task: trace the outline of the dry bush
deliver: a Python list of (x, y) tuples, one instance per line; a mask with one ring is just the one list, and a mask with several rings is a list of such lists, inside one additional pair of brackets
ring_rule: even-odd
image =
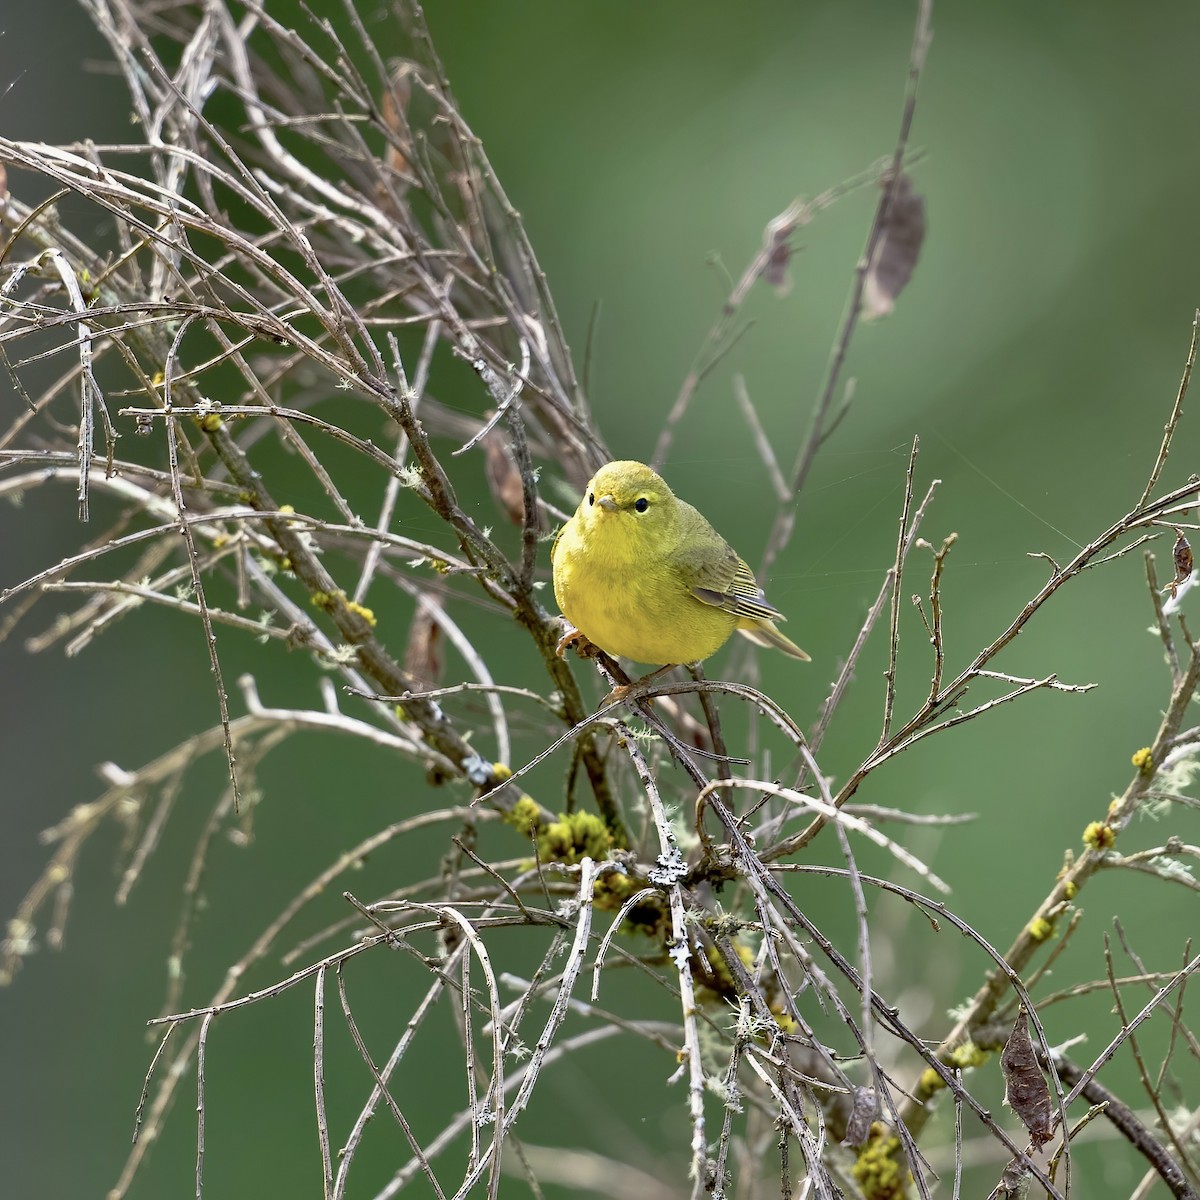
[[(1194, 577), (1184, 531), (1200, 482), (1158, 490), (1187, 386), (1185, 377), (1142, 496), (1066, 564), (1046, 558), (1045, 583), (952, 678), (946, 673), (940, 588), (954, 539), (933, 548), (918, 536), (936, 485), (921, 485), (913, 444), (892, 567), (875, 583), (866, 618), (809, 730), (754, 685), (747, 654), (736, 653), (723, 681), (700, 673), (636, 684), (622, 703), (593, 711), (593, 674), (628, 683), (613, 661), (569, 662), (555, 655), (561, 622), (545, 601), (543, 542), (594, 469), (610, 457), (523, 225), (454, 99), (417, 5), (400, 1), (409, 57), (384, 63), (348, 0), (338, 22), (282, 26), (258, 3), (89, 0), (129, 88), (141, 143), (58, 147), (0, 139), (0, 161), (49, 182), (54, 199), (30, 206), (15, 183), (3, 198), (0, 347), (25, 408), (0, 438), (0, 493), (12, 495), (64, 478), (78, 491), (79, 552), (3, 592), (6, 635), (50, 592), (72, 604), (36, 643), (77, 649), (111, 628), (135, 636), (138, 609), (161, 604), (200, 623), (210, 654), (221, 720), (108, 783), (52, 830), (53, 856), (9, 925), (1, 969), (10, 981), (33, 945), (58, 939), (79, 856), (96, 828), (115, 819), (126, 829), (119, 896), (127, 896), (171, 816), (182, 780), (201, 756), (224, 756), (228, 775), (188, 869), (173, 953), (179, 981), (205, 858), (218, 832), (249, 819), (262, 758), (310, 731), (333, 729), (425, 767), (423, 802), (302, 886), (206, 1003), (188, 1009), (177, 985), (166, 1006), (130, 1157), (113, 1195), (126, 1195), (189, 1069), (199, 1076), (197, 1195), (204, 1185), (205, 1049), (238, 1010), (299, 986), (314, 991), (315, 1138), (327, 1197), (350, 1195), (358, 1153), (374, 1137), (393, 1149), (394, 1176), (377, 1194), (497, 1195), (503, 1174), (608, 1195), (957, 1196), (964, 1139), (998, 1149), (995, 1195), (1026, 1185), (1067, 1196), (1077, 1098), (1179, 1197), (1196, 1195), (1198, 1097), (1176, 1089), (1175, 1061), (1198, 1053), (1182, 1007), (1193, 947), (1177, 971), (1108, 962), (1094, 973), (1118, 1004), (1111, 1045), (1083, 1066), (1048, 1044), (1038, 1014), (1066, 997), (1043, 986), (1047, 964), (1067, 946), (1079, 894), (1103, 868), (1134, 868), (1193, 898), (1192, 845), (1172, 829), (1157, 846), (1120, 855), (1113, 847), (1140, 808), (1166, 802), (1171, 826), (1198, 806), (1186, 793), (1200, 732), (1185, 725), (1200, 658), (1177, 604)], [(967, 837), (954, 820), (854, 804), (859, 785), (913, 745), (1038, 691), (1085, 691), (1054, 676), (1019, 678), (996, 667), (996, 656), (1085, 570), (1140, 548), (1160, 526), (1176, 541), (1169, 590), (1147, 556), (1149, 595), (1170, 675), (1161, 724), (1130, 780), (1001, 953), (935, 896), (945, 887), (904, 842), (923, 821)], [(784, 548), (814, 457), (850, 413), (841, 369), (860, 316), (886, 314), (912, 269), (923, 228), (921, 204), (904, 167), (931, 16), (920, 6), (896, 146), (864, 176), (880, 193), (808, 438), (785, 467), (741, 392), (777, 502), (764, 568)], [(686, 1113), (686, 1147), (665, 1147), (655, 1178), (618, 1152), (523, 1145), (519, 1121), (557, 1065), (610, 1038), (641, 1041), (670, 1104)], [(979, 989), (951, 1022), (918, 1034), (873, 959), (873, 894), (887, 894), (916, 915), (890, 957), (929, 954), (937, 929), (961, 931)], [(740, 307), (752, 287), (783, 284), (794, 234), (857, 180), (783, 209), (732, 290), (662, 428), (660, 462), (697, 386), (737, 338)], [(821, 747), (871, 637), (890, 645), (877, 741), (837, 789), (820, 765)], [(394, 950), (427, 979), (382, 1049), (360, 1034), (345, 979), (350, 962)], [(398, 879), (389, 895), (336, 898), (365, 855), (430, 825), (444, 831), (446, 858), (429, 878)], [(259, 681), (288, 650), (308, 656), (319, 707), (271, 708), (249, 676), (229, 686), (222, 642), (242, 632), (261, 640)], [(912, 553), (920, 557), (930, 680), (922, 703), (902, 713), (897, 696), (898, 622)], [(508, 687), (454, 616), (467, 599), (504, 613), (541, 686)], [(420, 1039), (432, 1039), (461, 1097), (429, 1136), (429, 1101), (389, 1082)], [(328, 1021), (348, 1029), (370, 1074), (356, 1113), (329, 1112), (324, 1098)], [(800, 874), (839, 879), (855, 899), (856, 936), (839, 946), (788, 889)], [(1106, 1063), (1148, 1023), (1169, 1028), (1168, 1050), (1142, 1065), (1143, 1097), (1120, 1099), (1101, 1086)], [(252, 967), (277, 963), (292, 922), (316, 906), (328, 928), (292, 952), (284, 978), (251, 994), (241, 988)], [(464, 482), (485, 477), (516, 537), (482, 527), (458, 500)], [(277, 501), (280, 448), (316, 482), (319, 500), (302, 512)], [(68, 193), (110, 223), (109, 240), (94, 245), (65, 226), (54, 204)], [(367, 601), (399, 592), (412, 601), (411, 629), (384, 636)], [(990, 1113), (976, 1093), (1000, 1049), (1014, 1116)], [(521, 779), (549, 754), (569, 763), (561, 794), (527, 794)], [(871, 843), (922, 889), (860, 872), (854, 848)], [(437, 535), (412, 536), (396, 512), (415, 499), (436, 519)], [(470, 371), (473, 415), (437, 401), (435, 392)], [(541, 963), (521, 977), (512, 931), (535, 936)], [(40, 362), (58, 365), (58, 381), (31, 394), (20, 380)], [(929, 1118), (950, 1107), (958, 1141), (930, 1138)], [(427, 1020), (438, 1001), (454, 1010), (454, 1038)], [(618, 1086), (587, 1103), (620, 1103)]]

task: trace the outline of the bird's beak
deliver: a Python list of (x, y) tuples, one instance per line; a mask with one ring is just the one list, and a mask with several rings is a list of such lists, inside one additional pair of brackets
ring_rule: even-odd
[(618, 505), (614, 498), (610, 493), (597, 498), (597, 504), (607, 512), (614, 512), (618, 510)]

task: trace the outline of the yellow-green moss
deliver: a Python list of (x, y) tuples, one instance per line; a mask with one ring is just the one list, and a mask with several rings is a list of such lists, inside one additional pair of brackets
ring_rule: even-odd
[(947, 1086), (940, 1073), (931, 1067), (927, 1067), (919, 1077), (916, 1091), (917, 1098), (923, 1102)]
[(627, 873), (619, 870), (608, 870), (596, 879), (593, 894), (595, 906), (610, 912), (618, 909), (643, 885)]
[(504, 818), (505, 822), (517, 829), (524, 836), (531, 837), (535, 834), (541, 822), (541, 811), (539, 806), (531, 797), (523, 794)]
[(788, 1014), (775, 1006), (771, 1005), (770, 1010), (775, 1018), (777, 1024), (782, 1032), (789, 1034), (797, 1033), (800, 1027), (797, 1021)]
[(340, 590), (333, 592), (315, 591), (310, 594), (310, 600), (313, 605), (327, 611), (334, 609), (340, 603), (348, 611), (360, 616), (369, 626), (374, 627), (377, 622), (377, 618), (371, 609), (355, 601), (347, 599), (344, 591)]
[(698, 985), (703, 989), (721, 996), (733, 996), (736, 992), (736, 983), (732, 972), (721, 953), (713, 952), (706, 956), (707, 968), (702, 970), (699, 963), (694, 965), (692, 973)]
[[(669, 936), (670, 916), (664, 897), (657, 894), (645, 897), (626, 912), (621, 927), (623, 934), (642, 934), (659, 942)], [(619, 897), (622, 906), (634, 891), (642, 889), (645, 885), (645, 880), (630, 876), (613, 873), (603, 877), (609, 881), (625, 881), (613, 889), (612, 898), (614, 902)], [(598, 880), (595, 894), (599, 896), (602, 883)], [(613, 908), (620, 907), (614, 903)]]
[(876, 1124), (869, 1139), (859, 1150), (857, 1159), (850, 1171), (860, 1186), (865, 1200), (901, 1200), (907, 1193), (908, 1172), (904, 1160), (899, 1137), (886, 1132), (882, 1127)]
[(1116, 837), (1116, 831), (1112, 826), (1104, 822), (1091, 822), (1085, 828), (1083, 835), (1084, 844), (1094, 850), (1101, 851), (1110, 849), (1115, 845)]
[[(944, 1060), (949, 1068), (954, 1069), (968, 1070), (982, 1066), (990, 1057), (989, 1053), (971, 1041), (967, 1041), (951, 1050)], [(924, 1102), (947, 1086), (941, 1074), (932, 1067), (925, 1069), (919, 1077), (916, 1091), (918, 1099)]]
[(1032, 920), (1027, 927), (1027, 932), (1037, 942), (1045, 941), (1052, 935), (1054, 927), (1052, 922), (1043, 917), (1037, 917)]
[(371, 609), (355, 601), (347, 600), (345, 605), (347, 609), (361, 617), (369, 626), (374, 627), (377, 622), (377, 618)]
[(949, 1065), (963, 1069), (968, 1069), (981, 1066), (988, 1061), (989, 1054), (973, 1042), (967, 1041), (954, 1049), (949, 1056)]
[(606, 857), (613, 844), (612, 835), (598, 815), (582, 811), (561, 815), (559, 820), (541, 827), (538, 832), (537, 841), (539, 857), (544, 862), (554, 861), (573, 865), (579, 863), (585, 856), (599, 862)]

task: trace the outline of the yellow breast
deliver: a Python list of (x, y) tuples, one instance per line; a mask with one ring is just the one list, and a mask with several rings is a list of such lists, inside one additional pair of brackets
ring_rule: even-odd
[(662, 559), (629, 561), (607, 553), (593, 542), (585, 546), (578, 520), (573, 518), (562, 530), (553, 549), (554, 587), (556, 599), (564, 616), (593, 643), (607, 653), (648, 664), (692, 663), (710, 656), (732, 635), (738, 618), (693, 597), (685, 584)]

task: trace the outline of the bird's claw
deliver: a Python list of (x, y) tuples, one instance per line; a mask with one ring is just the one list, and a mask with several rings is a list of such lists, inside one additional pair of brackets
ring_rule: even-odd
[(558, 658), (563, 659), (568, 648), (575, 646), (579, 655), (585, 658), (596, 657), (600, 652), (599, 648), (586, 637), (579, 629), (569, 628), (568, 632), (559, 639), (556, 645), (555, 653)]
[(569, 628), (568, 632), (561, 636), (556, 645), (555, 654), (560, 659), (565, 659), (567, 649), (581, 641), (586, 641), (585, 636), (577, 629)]

